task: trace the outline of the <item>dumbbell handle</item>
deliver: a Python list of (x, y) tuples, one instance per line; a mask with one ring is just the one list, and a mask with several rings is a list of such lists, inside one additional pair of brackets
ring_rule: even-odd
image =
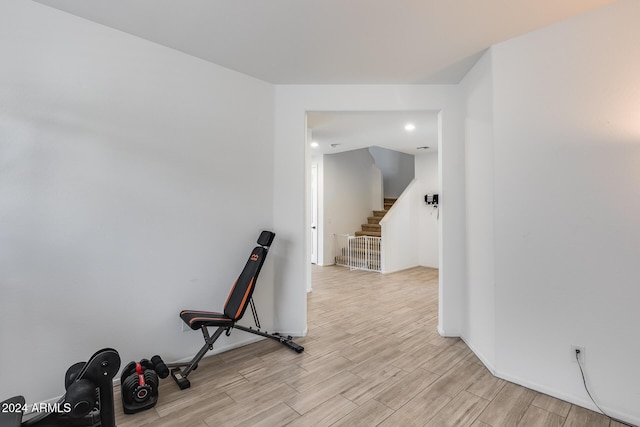
[(167, 378), (169, 374), (169, 370), (167, 366), (159, 355), (156, 355), (151, 358), (151, 362), (153, 365), (156, 372), (161, 379)]

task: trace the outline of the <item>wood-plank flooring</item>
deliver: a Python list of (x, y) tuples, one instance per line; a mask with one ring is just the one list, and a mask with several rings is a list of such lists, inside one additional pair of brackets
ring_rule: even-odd
[(181, 392), (169, 377), (161, 382), (159, 403), (154, 408), (134, 415), (123, 415), (118, 386), (115, 393), (117, 425), (121, 427), (144, 426), (164, 427), (285, 426), (319, 427), (324, 426), (470, 426), (474, 427), (525, 426), (621, 426), (602, 415), (493, 377), (463, 342), (456, 338), (442, 338), (436, 331), (438, 308), (438, 270), (418, 268), (386, 275), (360, 271), (351, 271), (343, 267), (313, 267), (313, 292), (308, 295), (308, 336), (295, 341), (305, 346), (305, 353), (298, 354), (273, 341), (264, 341), (206, 358), (190, 376), (192, 387)]

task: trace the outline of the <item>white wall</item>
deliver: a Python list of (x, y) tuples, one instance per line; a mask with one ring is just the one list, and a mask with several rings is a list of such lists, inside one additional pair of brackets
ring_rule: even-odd
[(424, 194), (440, 194), (438, 159), (438, 152), (415, 155), (415, 165), (416, 177), (406, 188), (389, 212), (381, 222), (383, 234), (383, 272), (388, 273), (420, 265), (432, 268), (439, 268), (440, 227), (438, 210), (424, 202)]
[[(3, 0), (0, 4), (0, 278), (0, 367), (0, 397), (23, 393), (30, 403), (62, 394), (65, 369), (103, 347), (116, 347), (125, 363), (158, 353), (169, 361), (193, 355), (203, 342), (198, 332), (182, 333), (178, 312), (185, 308), (220, 309), (260, 230), (273, 227), (273, 86), (205, 62), (27, 0)], [(256, 292), (256, 301), (265, 325), (274, 323), (274, 272), (283, 270), (288, 235), (277, 236)], [(248, 339), (238, 332), (220, 346)]]
[(374, 160), (367, 148), (334, 154), (323, 155), (323, 222), (322, 231), (324, 239), (323, 264), (334, 264), (334, 234), (347, 234), (352, 235), (361, 229), (361, 224), (366, 223), (367, 217), (372, 215), (371, 208), (371, 170), (374, 165)]
[(439, 268), (439, 243), (440, 239), (439, 224), (439, 215), (438, 210), (424, 202), (424, 195), (429, 194), (440, 194), (439, 174), (438, 163), (438, 153), (420, 154), (415, 156), (415, 165), (416, 179), (418, 187), (416, 197), (420, 200), (416, 207), (417, 211), (418, 225), (418, 243), (419, 265), (432, 268)]
[(384, 210), (384, 194), (383, 196), (384, 187), (383, 176), (381, 171), (376, 165), (372, 165), (372, 166), (369, 172), (370, 188), (370, 211), (380, 210)]
[(398, 198), (409, 184), (415, 177), (415, 163), (414, 156), (409, 154), (387, 149), (380, 147), (374, 146), (369, 148), (369, 151), (374, 158), (377, 167), (381, 170), (383, 177), (383, 185), (384, 197), (389, 198)]
[(419, 233), (419, 227), (418, 216), (420, 200), (420, 188), (416, 180), (413, 180), (397, 200), (392, 207), (380, 222), (382, 233), (382, 273), (390, 273), (418, 266), (419, 262), (419, 241), (422, 237)]
[(441, 128), (439, 146), (442, 193), (440, 225), (441, 229), (440, 268), (440, 304), (439, 331), (446, 335), (458, 335), (461, 329), (464, 271), (464, 146), (463, 125), (458, 88), (454, 85), (431, 86), (413, 85), (399, 85), (379, 86), (359, 85), (341, 86), (328, 85), (318, 86), (289, 85), (276, 87), (275, 140), (274, 225), (286, 242), (288, 259), (287, 267), (276, 272), (276, 283), (286, 283), (276, 305), (288, 308), (286, 312), (276, 311), (280, 322), (304, 330), (306, 326), (306, 285), (310, 279), (310, 257), (306, 250), (309, 201), (305, 197), (309, 172), (305, 170), (305, 157), (308, 153), (304, 143), (305, 135), (305, 115), (307, 111), (402, 111), (419, 110), (440, 111), (439, 121)]
[(466, 99), (465, 138), (466, 186), (467, 290), (467, 316), (463, 333), (463, 338), (479, 357), (491, 370), (495, 370), (495, 308), (494, 235), (493, 132), (493, 116), (492, 51), (488, 50), (460, 84)]
[(634, 423), (640, 423), (638, 381), (640, 377), (638, 327), (640, 320), (639, 256), (640, 252), (640, 61), (640, 44), (640, 1), (620, 0), (610, 5), (493, 47), (493, 63), (495, 234), (495, 281), (496, 367), (500, 375), (591, 408), (576, 364), (571, 361), (570, 345), (586, 346), (586, 371), (590, 388), (603, 409)]

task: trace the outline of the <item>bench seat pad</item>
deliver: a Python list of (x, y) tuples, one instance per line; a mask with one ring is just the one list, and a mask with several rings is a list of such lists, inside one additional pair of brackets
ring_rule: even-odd
[(229, 326), (233, 326), (234, 320), (226, 316), (222, 313), (214, 312), (201, 311), (187, 310), (183, 310), (180, 314), (181, 319), (193, 330), (197, 330), (202, 328), (202, 326), (212, 327)]

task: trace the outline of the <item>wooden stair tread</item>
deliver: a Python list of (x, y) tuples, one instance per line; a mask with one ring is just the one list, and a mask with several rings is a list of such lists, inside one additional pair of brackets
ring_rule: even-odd
[(381, 232), (377, 231), (356, 231), (355, 234), (355, 236), (366, 236), (377, 237), (381, 237)]
[(364, 232), (364, 230), (373, 231), (377, 231), (381, 230), (381, 225), (379, 224), (372, 224), (368, 223), (370, 224), (361, 224), (361, 227)]
[(361, 224), (361, 231), (356, 231), (354, 236), (360, 236), (381, 237), (381, 229), (380, 220), (385, 216), (388, 211), (393, 205), (397, 199), (395, 198), (384, 198), (383, 202), (384, 204), (384, 210), (373, 210), (373, 216), (367, 217), (367, 224)]

